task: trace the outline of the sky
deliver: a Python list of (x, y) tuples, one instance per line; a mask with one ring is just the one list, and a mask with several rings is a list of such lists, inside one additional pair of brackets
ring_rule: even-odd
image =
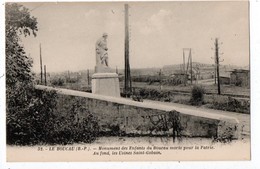
[[(228, 64), (242, 66), (249, 66), (249, 41), (248, 2), (238, 1), (230, 2), (225, 1), (211, 2), (207, 1), (195, 2), (134, 2), (129, 3), (130, 45), (130, 68), (136, 68), (159, 67), (166, 65), (178, 64), (182, 63), (183, 48), (192, 48), (192, 53), (193, 61), (197, 62), (213, 64), (214, 50), (214, 39), (218, 38), (221, 43), (220, 48), (221, 58), (225, 60), (220, 64)], [(80, 2), (76, 3), (58, 3), (52, 2), (46, 3), (35, 2), (22, 4), (31, 10), (31, 14), (37, 18), (39, 30), (36, 37), (21, 37), (26, 51), (34, 60), (33, 69), (36, 72), (40, 72), (39, 49), (39, 44), (41, 44), (42, 50), (43, 64), (47, 66), (48, 72), (75, 71), (90, 69), (94, 69), (95, 63), (95, 44), (105, 31), (108, 35), (108, 43), (109, 65), (112, 68), (124, 68), (124, 3), (119, 2), (115, 3)]]

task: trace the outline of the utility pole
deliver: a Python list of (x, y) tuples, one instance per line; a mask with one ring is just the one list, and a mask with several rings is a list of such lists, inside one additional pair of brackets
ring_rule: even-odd
[(159, 74), (159, 78), (160, 90), (162, 90), (162, 86), (161, 79), (162, 72), (160, 68)]
[(187, 73), (186, 75), (185, 64), (185, 51), (184, 50), (186, 49), (183, 49), (183, 74), (184, 84), (186, 87), (186, 77)]
[[(213, 55), (215, 56), (210, 58), (214, 60), (214, 83), (216, 86), (217, 82), (217, 63), (216, 54)], [(215, 53), (216, 48), (215, 50), (214, 48), (214, 53)], [(212, 49), (213, 51), (213, 48), (211, 48)], [(211, 40), (212, 40), (212, 39), (211, 38)], [(216, 42), (216, 39), (215, 40)], [(214, 45), (215, 45), (215, 44), (214, 43)]]
[(185, 59), (184, 48), (183, 51), (183, 73), (185, 74), (186, 73), (185, 68)]
[(216, 55), (215, 58), (213, 59), (215, 59), (214, 72), (214, 83), (216, 86), (217, 82), (217, 68)]
[(220, 85), (219, 70), (219, 51), (218, 38), (216, 38), (215, 41), (215, 53), (216, 61), (217, 77), (218, 91), (218, 95), (222, 94), (221, 93), (220, 89)]
[(89, 69), (87, 71), (87, 75), (88, 87), (90, 86), (90, 82)]
[(46, 73), (46, 65), (44, 65), (44, 78), (45, 86), (47, 86), (47, 82)]
[(128, 14), (129, 16), (128, 11), (128, 4), (125, 4), (125, 76), (124, 93), (126, 94), (130, 94), (132, 91), (131, 77), (130, 73), (129, 56), (129, 25)]
[(215, 53), (214, 60), (214, 83), (216, 86), (217, 82), (217, 66), (216, 55)]
[(187, 68), (185, 70), (185, 74), (186, 74), (190, 73), (188, 72), (190, 64), (190, 56), (189, 54), (187, 61)]
[(43, 82), (43, 77), (42, 64), (42, 60), (41, 47), (41, 43), (40, 45), (40, 68), (41, 72), (40, 70), (41, 74), (40, 72), (41, 80), (41, 85)]
[(76, 72), (77, 76), (77, 83), (76, 81), (77, 85), (77, 90), (79, 90), (79, 72)]
[[(193, 79), (192, 78), (193, 74), (192, 69), (193, 69), (192, 66), (192, 57), (191, 48), (183, 48), (183, 72), (186, 79), (186, 74), (187, 76), (189, 72), (189, 68), (190, 70), (191, 80), (191, 84), (193, 83)], [(186, 55), (185, 57), (185, 51), (189, 51), (189, 53), (187, 61), (187, 68), (185, 68), (186, 66), (185, 59)], [(185, 81), (185, 86), (186, 84), (186, 80)]]
[(68, 80), (70, 84), (70, 71), (68, 69)]
[(192, 81), (193, 75), (192, 64), (192, 60), (191, 47), (190, 49), (189, 56), (190, 64), (191, 78), (191, 85), (193, 81), (193, 79)]

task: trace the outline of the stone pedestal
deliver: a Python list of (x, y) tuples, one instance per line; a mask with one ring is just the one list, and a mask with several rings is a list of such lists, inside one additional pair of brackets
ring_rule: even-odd
[(97, 65), (99, 66), (95, 66), (95, 73), (115, 73), (115, 70), (114, 70), (109, 67), (101, 65)]
[(120, 93), (119, 80), (118, 75), (115, 73), (94, 73), (92, 77), (92, 93), (97, 94), (103, 95), (116, 97), (120, 97)]

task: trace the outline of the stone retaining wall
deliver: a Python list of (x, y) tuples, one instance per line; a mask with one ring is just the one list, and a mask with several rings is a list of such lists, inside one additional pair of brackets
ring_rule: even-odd
[[(205, 137), (219, 139), (234, 139), (239, 138), (239, 122), (237, 119), (221, 115), (217, 115), (201, 111), (190, 109), (151, 103), (133, 101), (129, 99), (112, 97), (83, 92), (72, 90), (48, 87), (46, 86), (37, 85), (35, 89), (44, 90), (55, 90), (60, 96), (64, 97), (68, 96), (81, 97), (85, 99), (86, 105), (89, 111), (97, 116), (102, 130), (107, 131), (117, 128), (121, 133), (131, 135), (169, 135), (195, 137)], [(80, 116), (84, 116), (84, 112), (83, 114)]]

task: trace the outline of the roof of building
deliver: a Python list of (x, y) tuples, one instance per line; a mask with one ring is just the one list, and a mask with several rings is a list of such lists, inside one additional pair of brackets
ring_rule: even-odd
[(234, 69), (234, 70), (230, 72), (235, 73), (248, 73), (250, 71), (246, 69)]

